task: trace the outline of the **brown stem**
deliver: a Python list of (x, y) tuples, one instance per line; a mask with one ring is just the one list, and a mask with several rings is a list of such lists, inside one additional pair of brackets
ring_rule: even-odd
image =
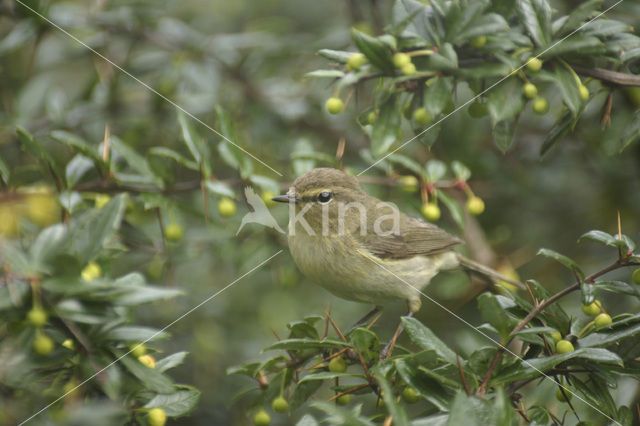
[(633, 75), (599, 68), (589, 68), (576, 65), (570, 65), (577, 73), (604, 81), (619, 86), (640, 86), (640, 76)]

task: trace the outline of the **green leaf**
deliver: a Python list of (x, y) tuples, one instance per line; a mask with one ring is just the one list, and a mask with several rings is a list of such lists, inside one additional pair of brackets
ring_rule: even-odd
[(295, 176), (299, 176), (302, 174), (315, 168), (316, 163), (314, 159), (303, 156), (314, 152), (313, 146), (309, 140), (301, 138), (296, 141), (291, 154), (293, 171)]
[(171, 394), (165, 395), (157, 395), (143, 406), (148, 409), (155, 408), (162, 408), (168, 417), (180, 417), (189, 414), (198, 404), (200, 396), (200, 391), (191, 387), (186, 387)]
[[(469, 27), (461, 29), (456, 38), (456, 40), (463, 41), (469, 40), (475, 37), (483, 35), (489, 35), (508, 30), (509, 28), (507, 21), (500, 14), (489, 13), (481, 16)], [(495, 36), (499, 37), (500, 35)]]
[(276, 194), (280, 194), (280, 184), (275, 180), (265, 176), (252, 174), (249, 178), (251, 182), (261, 188), (261, 189), (270, 191)]
[(360, 326), (349, 333), (348, 339), (353, 346), (363, 357), (366, 363), (378, 359), (379, 355), (379, 340), (377, 335), (373, 332)]
[(72, 229), (71, 240), (71, 252), (76, 254), (85, 263), (93, 259), (98, 255), (119, 226), (124, 213), (126, 194), (120, 194), (112, 199), (100, 210), (91, 210), (79, 220), (77, 226)]
[(508, 316), (496, 299), (491, 293), (485, 292), (478, 297), (478, 305), (482, 319), (490, 323), (497, 330), (501, 337), (502, 343), (505, 343), (511, 331), (515, 326), (516, 321)]
[(333, 403), (317, 402), (313, 402), (310, 407), (316, 408), (325, 412), (329, 415), (325, 421), (326, 423), (332, 425), (357, 426), (375, 426), (375, 424), (364, 417), (360, 415), (361, 406), (353, 409), (349, 409), (337, 406)]
[(434, 53), (429, 56), (429, 70), (450, 71), (455, 71), (458, 67), (458, 57), (456, 51), (450, 43), (444, 43), (441, 48), (437, 53)]
[(263, 349), (263, 351), (272, 350), (295, 350), (318, 349), (340, 349), (346, 347), (351, 347), (353, 346), (340, 340), (331, 339), (327, 338), (322, 340), (316, 339), (287, 339), (281, 340)]
[(579, 55), (583, 56), (586, 55), (601, 54), (607, 51), (606, 45), (596, 37), (590, 36), (585, 36), (581, 34), (575, 34), (560, 43), (555, 44), (552, 48), (545, 50), (540, 53), (540, 58), (546, 60), (563, 55), (571, 55), (575, 56)]
[(342, 71), (338, 70), (314, 70), (316, 71), (309, 72), (305, 74), (305, 77), (310, 78), (340, 78), (344, 76), (346, 74)]
[(620, 147), (619, 152), (621, 152), (630, 145), (639, 139), (640, 139), (640, 109), (633, 114), (633, 116), (625, 128), (620, 140)]
[[(611, 344), (617, 344), (623, 340), (640, 334), (640, 324), (637, 324), (630, 327), (620, 330), (608, 332), (603, 332), (593, 333), (581, 339), (580, 342), (581, 347), (588, 348), (593, 348), (607, 346)], [(616, 325), (615, 321), (610, 327), (612, 327)]]
[(497, 147), (501, 150), (503, 154), (509, 149), (513, 143), (516, 130), (517, 126), (517, 120), (503, 120), (494, 124), (492, 130), (494, 142)]
[(406, 357), (397, 358), (394, 361), (396, 369), (404, 382), (417, 391), (419, 395), (442, 411), (447, 411), (449, 407), (449, 399), (447, 391), (438, 380), (433, 380), (431, 376), (427, 375), (425, 371), (418, 368), (421, 361), (428, 357), (432, 364), (438, 359), (434, 351), (425, 351)]
[(123, 357), (124, 352), (117, 349), (113, 349), (113, 353), (123, 366), (132, 374), (142, 382), (147, 389), (156, 392), (163, 394), (173, 394), (175, 391), (174, 385), (168, 377), (154, 369), (146, 367), (136, 359), (128, 355)]
[(476, 0), (474, 1), (455, 2), (451, 3), (445, 17), (444, 26), (446, 30), (445, 39), (460, 42), (466, 40), (464, 36), (464, 31), (475, 26), (475, 22), (487, 7), (490, 1), (486, 0)]
[[(133, 149), (117, 138), (113, 136), (111, 138), (111, 143), (113, 150), (118, 152), (129, 166), (137, 173), (139, 174), (139, 179), (142, 181), (162, 186), (162, 182), (151, 170), (148, 163), (144, 157), (139, 154)], [(120, 172), (117, 176), (119, 179), (126, 180), (131, 177), (121, 173)]]
[(65, 131), (58, 130), (50, 132), (50, 135), (53, 139), (70, 147), (76, 152), (92, 160), (98, 169), (103, 171), (106, 170), (106, 165), (101, 155), (98, 151), (97, 147), (92, 146), (79, 136)]
[(577, 276), (579, 276), (581, 281), (585, 280), (584, 279), (584, 275), (583, 273), (575, 262), (569, 258), (550, 249), (543, 248), (538, 251), (537, 255), (542, 255), (554, 259), (573, 271)]
[(487, 106), (493, 123), (499, 123), (506, 120), (512, 120), (524, 109), (524, 102), (522, 94), (522, 84), (517, 77), (510, 77), (493, 88), (487, 95)]
[(391, 50), (388, 45), (383, 42), (360, 31), (353, 29), (352, 31), (352, 35), (354, 42), (361, 53), (365, 55), (371, 64), (386, 74), (393, 74), (395, 69), (393, 63)]
[(505, 370), (491, 380), (493, 384), (510, 383), (519, 380), (523, 380), (537, 377), (561, 363), (574, 358), (577, 358), (600, 363), (623, 365), (622, 359), (616, 354), (608, 350), (601, 348), (596, 348), (584, 347), (583, 338), (580, 341), (581, 348), (569, 353), (554, 355), (547, 357), (523, 360), (515, 366)]
[(168, 158), (173, 160), (179, 164), (191, 170), (198, 171), (199, 168), (197, 163), (188, 159), (182, 155), (175, 151), (165, 147), (160, 146), (156, 146), (149, 149), (149, 154), (151, 155)]
[(435, 351), (441, 359), (453, 365), (457, 365), (456, 354), (429, 329), (415, 318), (403, 316), (401, 319), (403, 326), (412, 342), (421, 349), (430, 349)]
[(428, 161), (425, 167), (425, 176), (428, 182), (436, 182), (444, 177), (447, 171), (447, 167), (445, 163), (438, 160), (433, 159)]
[(374, 377), (380, 387), (385, 406), (393, 420), (393, 424), (396, 426), (409, 426), (410, 424), (409, 418), (403, 406), (397, 402), (392, 388), (390, 384), (384, 376), (385, 375), (379, 374), (374, 374)]
[(455, 426), (459, 425), (472, 426), (485, 426), (489, 424), (497, 424), (492, 421), (494, 418), (492, 407), (488, 401), (474, 396), (467, 396), (464, 392), (459, 391), (454, 400), (450, 408), (449, 417), (447, 425)]
[(588, 0), (576, 6), (568, 16), (568, 18), (560, 29), (557, 35), (562, 35), (570, 32), (574, 30), (584, 23), (584, 21), (591, 17), (601, 6), (604, 0)]
[(54, 257), (58, 255), (63, 251), (63, 247), (67, 244), (69, 235), (67, 227), (62, 224), (57, 224), (42, 230), (31, 246), (29, 251), (32, 259), (40, 270), (47, 270), (46, 264), (50, 262)]
[[(596, 296), (602, 291), (635, 296), (640, 298), (640, 287), (636, 285), (631, 285), (625, 282), (619, 281), (598, 281), (598, 282), (588, 285), (593, 288), (594, 293)], [(583, 285), (584, 288), (587, 285)]]
[(464, 230), (465, 226), (465, 214), (463, 209), (461, 205), (454, 199), (445, 192), (438, 189), (436, 191), (438, 198), (445, 206), (449, 211), (453, 220), (460, 229)]
[(574, 116), (577, 116), (583, 105), (578, 86), (578, 84), (572, 73), (560, 64), (554, 64), (552, 71), (541, 70), (538, 74), (539, 78), (545, 80), (554, 82), (562, 95), (565, 105), (570, 109)]
[(0, 181), (7, 185), (9, 184), (10, 174), (10, 170), (8, 166), (1, 156), (0, 157)]
[(108, 340), (119, 342), (125, 341), (128, 342), (156, 341), (168, 338), (168, 333), (154, 328), (139, 326), (123, 325), (112, 329), (105, 333), (104, 338)]
[(308, 374), (298, 381), (301, 383), (308, 381), (321, 380), (321, 381), (326, 380), (343, 377), (355, 377), (360, 378), (366, 381), (366, 376), (362, 374), (356, 373), (352, 373), (342, 372), (342, 373), (327, 371), (309, 374)]
[(318, 51), (319, 55), (324, 57), (332, 61), (345, 64), (354, 52), (346, 51), (342, 51), (327, 49), (322, 49)]
[(546, 135), (540, 149), (540, 155), (543, 156), (573, 127), (577, 120), (570, 110), (566, 109)]
[(381, 106), (378, 118), (373, 125), (373, 129), (371, 137), (371, 151), (374, 157), (379, 158), (386, 154), (389, 149), (396, 140), (401, 121), (401, 111), (397, 103), (397, 95), (391, 94), (384, 102)]
[(53, 158), (29, 132), (21, 127), (17, 127), (16, 129), (19, 141), (28, 152), (36, 157), (41, 163), (54, 177), (59, 182), (64, 183), (64, 175), (59, 166)]
[(518, 5), (517, 9), (520, 20), (523, 24), (527, 31), (538, 47), (544, 48), (550, 44), (551, 40), (551, 8), (546, 0), (518, 0)]
[(469, 168), (462, 163), (458, 161), (453, 161), (451, 164), (451, 170), (452, 168), (454, 174), (458, 180), (463, 181), (467, 181), (471, 176), (471, 172)]
[(425, 91), (424, 100), (424, 106), (428, 113), (434, 117), (438, 116), (445, 108), (451, 100), (452, 86), (452, 81), (451, 77), (435, 77)]
[(73, 188), (81, 179), (88, 171), (94, 167), (94, 163), (88, 158), (78, 153), (67, 165), (65, 169), (65, 177), (69, 188)]
[(388, 156), (387, 159), (391, 162), (398, 164), (402, 166), (408, 170), (421, 177), (423, 171), (422, 167), (417, 161), (402, 154), (395, 153)]
[(228, 197), (232, 198), (236, 198), (235, 192), (225, 183), (221, 181), (215, 181), (207, 180), (205, 183), (205, 188), (210, 192), (214, 194)]
[(188, 354), (189, 353), (185, 351), (180, 351), (182, 352), (177, 352), (166, 357), (156, 361), (156, 370), (160, 372), (164, 372), (179, 365), (181, 365)]
[(293, 392), (289, 401), (290, 410), (295, 410), (302, 406), (323, 384), (323, 381), (306, 381), (297, 384)]
[(615, 244), (615, 238), (611, 235), (605, 232), (598, 230), (592, 230), (579, 237), (578, 241), (580, 242), (581, 240), (586, 239), (604, 244), (610, 246)]

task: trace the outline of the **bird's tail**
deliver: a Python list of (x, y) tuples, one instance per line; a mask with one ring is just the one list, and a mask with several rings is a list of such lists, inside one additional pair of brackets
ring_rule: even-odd
[(510, 278), (498, 272), (491, 268), (474, 261), (463, 256), (458, 253), (455, 253), (461, 266), (474, 272), (476, 272), (490, 279), (495, 283), (500, 281), (504, 281), (517, 286), (522, 289), (526, 289), (524, 284), (516, 280)]

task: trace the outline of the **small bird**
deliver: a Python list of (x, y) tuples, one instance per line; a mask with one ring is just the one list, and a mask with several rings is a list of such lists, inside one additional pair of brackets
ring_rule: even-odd
[(440, 271), (462, 266), (497, 280), (504, 280), (523, 286), (491, 269), (467, 259), (452, 249), (463, 241), (434, 225), (400, 212), (394, 204), (382, 201), (370, 195), (362, 189), (356, 178), (336, 169), (326, 168), (317, 168), (298, 176), (286, 194), (273, 197), (274, 201), (290, 203), (290, 216), (288, 228), (288, 241), (292, 257), (300, 270), (307, 276), (337, 296), (349, 300), (382, 306), (396, 299), (407, 302), (410, 314), (417, 312), (421, 305), (420, 293)]

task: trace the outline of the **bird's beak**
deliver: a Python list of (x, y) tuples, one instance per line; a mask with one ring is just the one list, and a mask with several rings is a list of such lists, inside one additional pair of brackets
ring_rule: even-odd
[(295, 195), (285, 194), (284, 195), (280, 195), (273, 197), (272, 196), (272, 201), (280, 202), (285, 203), (294, 202), (294, 203), (298, 201), (297, 197)]

